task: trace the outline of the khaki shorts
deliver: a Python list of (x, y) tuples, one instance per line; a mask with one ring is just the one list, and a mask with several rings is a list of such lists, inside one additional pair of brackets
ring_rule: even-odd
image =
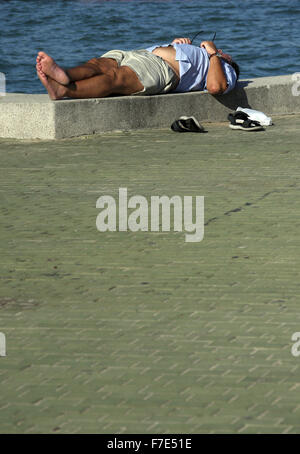
[(144, 85), (144, 90), (133, 94), (135, 95), (153, 95), (166, 93), (175, 89), (179, 82), (179, 78), (170, 66), (160, 57), (146, 50), (123, 51), (119, 50), (112, 50), (100, 56), (103, 58), (111, 58), (116, 60), (119, 66), (128, 66), (136, 73), (140, 81)]

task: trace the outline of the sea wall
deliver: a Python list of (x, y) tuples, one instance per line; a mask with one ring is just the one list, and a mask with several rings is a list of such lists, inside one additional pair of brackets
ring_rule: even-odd
[(296, 78), (292, 75), (241, 80), (233, 91), (225, 95), (213, 96), (204, 92), (197, 92), (181, 94), (172, 94), (153, 96), (134, 96), (76, 100), (70, 99), (51, 101), (47, 95), (25, 94), (7, 94), (0, 98), (0, 138), (35, 139), (44, 139), (49, 140), (67, 138), (119, 130), (129, 130), (153, 128), (168, 128), (174, 120), (184, 115), (189, 116), (194, 116), (200, 121), (218, 122), (227, 120), (228, 113), (235, 110), (238, 106), (251, 108), (262, 111), (269, 116), (300, 113), (300, 92)]

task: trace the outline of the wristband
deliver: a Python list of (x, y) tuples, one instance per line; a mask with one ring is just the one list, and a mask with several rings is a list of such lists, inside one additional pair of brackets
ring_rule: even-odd
[(209, 61), (213, 56), (222, 57), (222, 55), (218, 52), (214, 52), (213, 54), (209, 55)]

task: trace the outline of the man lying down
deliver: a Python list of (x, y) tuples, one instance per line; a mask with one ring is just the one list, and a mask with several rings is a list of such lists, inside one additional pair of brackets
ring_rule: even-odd
[(160, 46), (156, 45), (146, 49), (130, 51), (112, 50), (98, 58), (94, 58), (79, 66), (65, 70), (60, 67), (50, 56), (43, 52), (39, 52), (36, 61), (37, 75), (53, 101), (67, 97), (72, 98), (100, 98), (112, 95), (154, 95), (172, 92), (187, 92), (201, 90), (207, 90), (210, 94), (217, 95), (226, 93), (233, 89), (239, 76), (239, 68), (229, 55), (217, 49), (213, 41), (203, 41), (199, 47), (192, 45), (190, 38), (175, 38), (172, 43)]

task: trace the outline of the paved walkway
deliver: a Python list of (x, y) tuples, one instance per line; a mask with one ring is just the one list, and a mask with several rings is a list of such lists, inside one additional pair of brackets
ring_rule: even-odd
[[(1, 188), (0, 331), (6, 335), (7, 357), (0, 357), (0, 433), (300, 433), (300, 358), (291, 354), (293, 333), (300, 331), (299, 264), (299, 171), (300, 115), (274, 119), (276, 125), (261, 133), (231, 131), (226, 124), (207, 125), (208, 134), (177, 134), (167, 130), (131, 132), (54, 142), (0, 140)], [(185, 243), (184, 233), (118, 232), (99, 233), (96, 229), (96, 201), (101, 194), (117, 197), (119, 187), (126, 187), (131, 195), (205, 195), (205, 237), (201, 243)]]

